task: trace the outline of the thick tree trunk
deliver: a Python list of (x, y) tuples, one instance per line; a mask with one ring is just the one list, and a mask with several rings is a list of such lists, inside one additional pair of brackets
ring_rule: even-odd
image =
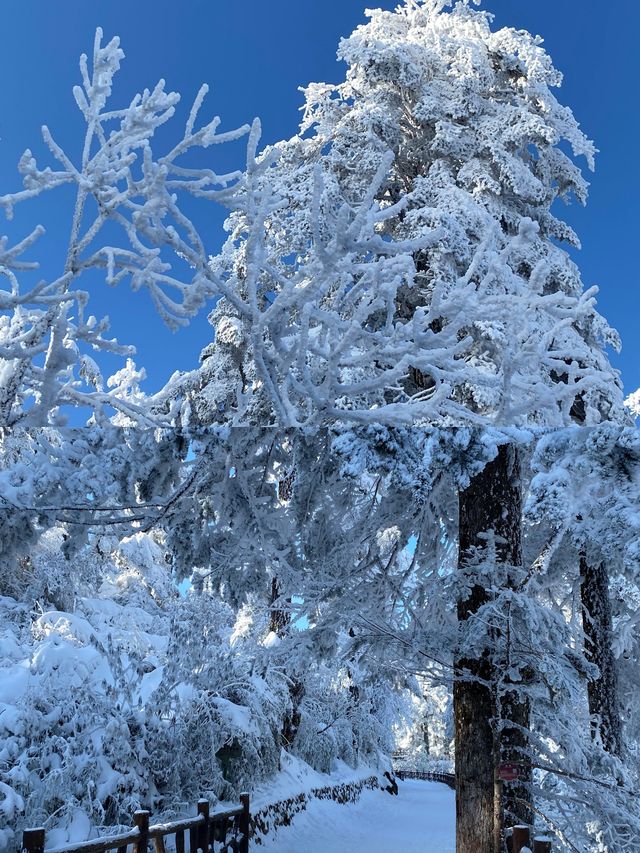
[[(453, 698), (454, 704), (456, 799), (456, 853), (474, 853), (481, 850), (487, 853), (497, 853), (494, 806), (494, 741), (491, 723), (494, 711), (492, 691), (479, 681), (490, 682), (494, 679), (490, 662), (486, 658), (480, 660), (460, 658), (456, 663), (457, 678), (454, 684)], [(479, 598), (475, 596), (466, 603), (479, 605)]]
[(612, 619), (608, 583), (608, 574), (604, 562), (591, 562), (582, 554), (580, 560), (583, 627), (585, 639), (585, 657), (599, 668), (599, 676), (588, 681), (588, 695), (589, 711), (593, 719), (592, 732), (594, 737), (600, 736), (605, 749), (613, 754), (620, 754), (622, 744), (621, 727), (618, 703), (617, 674), (612, 649)]
[[(481, 657), (469, 657), (462, 649), (455, 663), (454, 705), (456, 785), (456, 825), (457, 853), (499, 853), (501, 842), (503, 815), (507, 811), (511, 822), (530, 821), (531, 815), (528, 800), (530, 770), (522, 758), (529, 721), (529, 704), (514, 690), (501, 697), (503, 726), (502, 745), (495, 738), (493, 722), (496, 716), (496, 674), (488, 648)], [(521, 486), (517, 448), (505, 444), (496, 456), (459, 496), (459, 572), (469, 577), (471, 587), (468, 596), (458, 602), (458, 621), (463, 624), (490, 600), (490, 592), (476, 574), (477, 552), (487, 547), (487, 534), (494, 534), (497, 561), (508, 566), (521, 566)], [(510, 759), (521, 768), (518, 783), (501, 786), (497, 780), (497, 762)], [(519, 726), (511, 729), (507, 721), (512, 721)]]
[(501, 814), (502, 828), (518, 825), (532, 825), (534, 818), (531, 800), (532, 768), (529, 753), (530, 700), (522, 694), (514, 684), (514, 690), (503, 693), (501, 703), (502, 734), (499, 753), (501, 762), (516, 764), (519, 774), (516, 781), (501, 784)]
[[(530, 700), (522, 691), (521, 686), (531, 674), (521, 671), (519, 681), (515, 684), (507, 677), (503, 678), (500, 700), (500, 716), (501, 728), (500, 743), (496, 751), (499, 762), (514, 765), (518, 768), (518, 779), (512, 782), (503, 782), (500, 786), (501, 803), (499, 810), (502, 829), (516, 825), (532, 825), (534, 818), (531, 800), (532, 773), (531, 760), (529, 756)], [(505, 458), (497, 476), (503, 478), (504, 503), (500, 529), (496, 526), (496, 533), (506, 541), (496, 546), (498, 557), (505, 564), (513, 568), (512, 572), (507, 572), (506, 583), (512, 589), (518, 580), (518, 570), (523, 565), (522, 542), (522, 488), (519, 456), (516, 447), (507, 447)], [(507, 618), (503, 642), (509, 653), (517, 637), (512, 636), (512, 628)]]

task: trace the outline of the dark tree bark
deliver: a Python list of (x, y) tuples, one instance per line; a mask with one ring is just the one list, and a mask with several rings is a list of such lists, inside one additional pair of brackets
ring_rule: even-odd
[(281, 637), (285, 634), (290, 622), (290, 613), (285, 609), (278, 605), (280, 597), (280, 589), (277, 578), (273, 577), (271, 583), (270, 606), (270, 616), (269, 623), (270, 631)]
[[(529, 697), (522, 691), (522, 686), (532, 676), (528, 669), (520, 672), (520, 679), (516, 684), (507, 677), (503, 678), (500, 701), (501, 736), (496, 752), (499, 761), (517, 765), (519, 777), (515, 782), (502, 783), (499, 787), (501, 801), (499, 809), (502, 832), (507, 827), (518, 825), (532, 825), (534, 818), (531, 799), (532, 769), (529, 753), (530, 703)], [(505, 541), (496, 545), (498, 559), (512, 569), (507, 572), (506, 583), (509, 588), (514, 588), (518, 581), (518, 570), (523, 565), (522, 542), (522, 488), (520, 462), (517, 447), (505, 447), (505, 457), (496, 476), (502, 478), (504, 503), (500, 528), (496, 527), (496, 533)], [(506, 618), (504, 644), (509, 656), (516, 637), (512, 636), (512, 628)]]
[[(501, 745), (495, 735), (496, 699), (496, 675), (489, 648), (479, 657), (469, 657), (462, 649), (455, 663), (454, 702), (456, 787), (456, 825), (457, 853), (499, 853), (501, 842), (503, 815), (507, 812), (515, 823), (530, 821), (531, 814), (528, 802), (530, 769), (522, 759), (522, 747), (526, 745), (529, 716), (528, 704), (515, 689), (500, 697), (504, 724)], [(496, 536), (496, 560), (506, 566), (521, 566), (521, 483), (517, 449), (509, 444), (501, 447), (498, 454), (459, 496), (459, 571), (470, 577), (471, 587), (468, 596), (457, 603), (458, 622), (464, 623), (490, 601), (491, 594), (484, 583), (473, 577), (475, 571), (474, 554), (487, 548), (487, 533)], [(501, 787), (497, 780), (497, 762), (509, 759), (520, 766), (520, 781)], [(510, 728), (509, 721), (518, 724), (517, 728)]]
[(592, 718), (592, 734), (594, 738), (600, 735), (604, 748), (610, 753), (620, 755), (622, 743), (621, 725), (618, 702), (618, 689), (616, 668), (612, 650), (612, 620), (607, 570), (604, 562), (590, 561), (582, 554), (580, 558), (582, 611), (585, 655), (588, 661), (598, 667), (600, 675), (588, 681), (588, 697), (589, 711)]
[[(488, 659), (474, 660), (460, 658), (456, 663), (457, 678), (454, 684), (453, 698), (454, 704), (456, 798), (456, 853), (474, 853), (479, 850), (496, 853), (494, 801), (494, 741), (491, 720), (495, 709), (491, 690), (476, 680), (460, 680), (462, 672), (472, 678), (490, 682), (494, 676)], [(467, 601), (469, 606), (480, 605), (481, 599), (477, 596)]]
[(509, 691), (508, 685), (501, 698), (501, 711), (502, 733), (499, 754), (501, 762), (512, 763), (518, 767), (519, 775), (515, 782), (503, 783), (501, 787), (501, 814), (502, 830), (508, 827), (518, 825), (532, 825), (534, 818), (531, 799), (532, 769), (529, 751), (530, 702), (527, 696), (523, 695), (517, 684)]
[(422, 723), (422, 727), (423, 743), (426, 755), (430, 755), (430, 741), (429, 724), (429, 720), (426, 716)]
[[(283, 745), (289, 749), (296, 736), (301, 720), (300, 708), (305, 692), (304, 684), (297, 678), (292, 678), (289, 684), (289, 690), (291, 701), (291, 710), (283, 719), (281, 734)], [(291, 619), (290, 612), (279, 605), (280, 591), (278, 580), (274, 576), (271, 585), (270, 630), (278, 636), (283, 637), (289, 628)], [(286, 604), (290, 604), (290, 600), (287, 600)]]

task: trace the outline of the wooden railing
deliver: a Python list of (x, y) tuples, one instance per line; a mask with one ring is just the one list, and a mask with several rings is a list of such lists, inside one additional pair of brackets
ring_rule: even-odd
[[(249, 795), (245, 793), (240, 795), (240, 806), (229, 810), (210, 813), (210, 806), (208, 800), (199, 800), (195, 817), (177, 820), (161, 824), (150, 825), (150, 811), (136, 811), (133, 817), (134, 827), (124, 832), (50, 849), (46, 853), (105, 853), (114, 849), (119, 853), (126, 853), (131, 845), (131, 853), (148, 853), (149, 843), (153, 843), (154, 853), (166, 853), (165, 838), (175, 835), (173, 848), (176, 853), (235, 853), (248, 853), (251, 821)], [(548, 837), (535, 837), (531, 847), (531, 832), (528, 826), (517, 826), (508, 831), (506, 840), (508, 853), (520, 853), (524, 848), (536, 853), (552, 853), (552, 843)], [(455, 778), (453, 774), (438, 772), (406, 770), (396, 770), (395, 774), (399, 780), (412, 779), (440, 782), (455, 790)], [(46, 837), (44, 827), (23, 830), (22, 853), (45, 853)], [(261, 832), (269, 831), (265, 825)]]
[(442, 783), (455, 790), (455, 775), (443, 772), (425, 771), (403, 770), (398, 770), (393, 773), (401, 780), (410, 779), (414, 779), (426, 781), (432, 781)]
[[(132, 853), (147, 853), (151, 841), (156, 853), (166, 853), (165, 838), (173, 835), (175, 853), (196, 853), (200, 850), (204, 853), (249, 853), (250, 808), (249, 795), (245, 793), (240, 796), (240, 806), (230, 810), (210, 812), (209, 800), (200, 800), (197, 805), (197, 813), (195, 817), (177, 820), (161, 824), (150, 825), (150, 811), (136, 811), (133, 817), (134, 826), (130, 830), (120, 833), (79, 843), (72, 843), (45, 852), (47, 853), (105, 853), (114, 849), (119, 853), (126, 853), (131, 844)], [(23, 853), (44, 853), (46, 840), (44, 827), (24, 830), (22, 848)], [(184, 843), (188, 834), (188, 844)]]
[(531, 850), (534, 853), (552, 853), (552, 843), (550, 838), (539, 836), (533, 839), (533, 847), (531, 843), (531, 832), (529, 827), (520, 825), (513, 827), (510, 834), (507, 834), (506, 842), (509, 853), (520, 853), (525, 849)]

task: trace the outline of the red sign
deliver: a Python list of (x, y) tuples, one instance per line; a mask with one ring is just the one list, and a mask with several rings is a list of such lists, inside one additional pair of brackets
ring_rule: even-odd
[(504, 763), (499, 765), (498, 772), (500, 780), (508, 782), (515, 782), (519, 777), (519, 769), (517, 765), (510, 763)]

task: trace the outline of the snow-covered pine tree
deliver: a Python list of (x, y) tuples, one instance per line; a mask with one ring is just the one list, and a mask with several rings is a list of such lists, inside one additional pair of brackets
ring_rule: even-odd
[[(514, 30), (490, 31), (490, 17), (460, 2), (448, 13), (445, 2), (412, 2), (393, 12), (372, 11), (371, 21), (341, 43), (339, 56), (349, 64), (346, 81), (340, 85), (311, 84), (307, 89), (303, 134), (266, 152), (274, 163), (260, 175), (250, 169), (242, 209), (230, 218), (231, 237), (214, 265), (231, 290), (261, 308), (259, 324), (222, 299), (212, 317), (219, 339), (206, 351), (207, 361), (230, 345), (244, 350), (255, 392), (263, 390), (271, 418), (283, 425), (326, 422), (338, 416), (371, 421), (481, 422), (564, 424), (579, 397), (589, 424), (614, 415), (622, 403), (619, 381), (601, 349), (619, 341), (595, 309), (595, 288), (585, 292), (576, 266), (554, 240), (577, 244), (577, 236), (550, 211), (556, 198), (586, 198), (586, 182), (560, 145), (566, 142), (592, 166), (594, 150), (567, 109), (560, 106), (550, 90), (562, 80), (536, 38)], [(207, 398), (238, 411), (239, 403), (211, 384)], [(366, 385), (362, 374), (362, 351), (368, 354)], [(250, 409), (238, 417), (251, 423)]]
[[(242, 137), (249, 128), (218, 135), (218, 118), (198, 130), (195, 125), (206, 89), (201, 90), (187, 120), (184, 136), (165, 156), (154, 158), (151, 145), (155, 129), (172, 117), (179, 96), (165, 93), (162, 83), (123, 110), (108, 110), (106, 102), (123, 54), (116, 38), (104, 48), (98, 31), (91, 74), (85, 57), (81, 61), (84, 87), (74, 92), (87, 124), (82, 162), (76, 168), (45, 130), (45, 141), (63, 170), (39, 170), (30, 152), (20, 161), (26, 190), (0, 199), (10, 215), (13, 205), (68, 182), (78, 188), (71, 240), (61, 277), (29, 288), (22, 286), (29, 267), (19, 258), (41, 234), (41, 229), (14, 248), (0, 247), (0, 272), (10, 285), (2, 300), (4, 417), (0, 484), (2, 488), (2, 591), (23, 599), (37, 595), (45, 611), (53, 598), (73, 610), (82, 591), (72, 567), (98, 552), (103, 563), (115, 559), (123, 570), (118, 580), (95, 573), (107, 596), (137, 609), (137, 618), (146, 624), (152, 617), (170, 652), (165, 672), (160, 658), (135, 662), (157, 686), (158, 711), (147, 714), (142, 693), (123, 712), (115, 684), (109, 714), (100, 705), (92, 722), (99, 731), (105, 722), (114, 738), (148, 740), (158, 752), (158, 764), (151, 758), (146, 780), (137, 764), (129, 787), (112, 774), (96, 791), (90, 786), (69, 797), (60, 817), (63, 832), (74, 811), (111, 823), (142, 798), (160, 797), (168, 808), (195, 790), (224, 796), (274, 770), (280, 758), (282, 723), (295, 714), (281, 672), (304, 673), (303, 730), (290, 746), (321, 770), (329, 770), (336, 759), (377, 761), (380, 745), (389, 750), (392, 693), (375, 689), (362, 666), (347, 676), (363, 701), (354, 709), (354, 694), (330, 659), (291, 667), (286, 657), (270, 658), (264, 642), (263, 608), (272, 582), (292, 574), (286, 563), (295, 557), (295, 538), (276, 510), (280, 499), (272, 485), (286, 476), (286, 438), (268, 433), (195, 435), (191, 447), (179, 431), (137, 430), (125, 427), (171, 425), (179, 411), (174, 401), (198, 376), (179, 377), (154, 397), (145, 397), (139, 386), (143, 374), (130, 362), (106, 383), (84, 347), (128, 354), (132, 351), (100, 338), (107, 325), (83, 317), (88, 295), (75, 288), (76, 279), (97, 270), (113, 285), (130, 276), (133, 288), (146, 287), (165, 322), (173, 327), (183, 325), (210, 295), (222, 293), (255, 324), (257, 315), (250, 300), (243, 304), (209, 264), (204, 240), (177, 205), (181, 192), (234, 207), (240, 197), (234, 184), (241, 173), (223, 175), (174, 162), (192, 149)], [(15, 815), (23, 804), (32, 820), (43, 820), (55, 806), (39, 789), (30, 801), (2, 781), (3, 813)], [(178, 607), (164, 551), (149, 544), (147, 530), (168, 530), (163, 544), (172, 546), (176, 579), (196, 571), (189, 600)], [(93, 632), (71, 613), (56, 618), (72, 644), (93, 641)], [(88, 430), (61, 429), (68, 408), (84, 407), (93, 412)], [(212, 747), (194, 770), (194, 743), (205, 725)], [(138, 557), (170, 590), (149, 590), (139, 570)], [(32, 783), (31, 767), (17, 747), (17, 762), (7, 769)], [(64, 794), (73, 784), (78, 768), (73, 760), (60, 766)], [(249, 173), (257, 179), (263, 166), (251, 159), (259, 137), (257, 124), (250, 135)], [(111, 235), (120, 226), (123, 245), (102, 245), (103, 225)], [(235, 616), (246, 643), (227, 644)], [(255, 709), (248, 730), (238, 724), (238, 715), (248, 711), (245, 700)], [(58, 694), (44, 689), (38, 700), (47, 709)], [(84, 732), (84, 720), (70, 708), (71, 724)], [(30, 732), (34, 743), (43, 743), (39, 719)], [(126, 682), (116, 650), (108, 659)], [(64, 728), (53, 735), (63, 747), (68, 732)], [(121, 798), (107, 789), (117, 782), (125, 792)], [(238, 580), (243, 572), (253, 595)], [(96, 643), (110, 642), (98, 629)], [(81, 688), (92, 689), (90, 673)], [(62, 679), (55, 690), (68, 689)]]
[(533, 459), (534, 476), (529, 502), (531, 521), (544, 521), (549, 526), (567, 583), (572, 583), (579, 591), (585, 658), (597, 667), (589, 679), (588, 700), (595, 740), (614, 755), (621, 755), (624, 738), (621, 729), (622, 692), (617, 689), (620, 649), (630, 652), (633, 644), (629, 632), (638, 577), (637, 570), (638, 523), (634, 507), (637, 502), (639, 463), (638, 434), (636, 429), (613, 424), (605, 424), (588, 430), (563, 430), (540, 437)]
[[(535, 707), (535, 727), (540, 747), (538, 767), (552, 770), (539, 776), (538, 807), (553, 816), (556, 831), (587, 849), (634, 850), (640, 842), (634, 767), (637, 748), (636, 712), (631, 697), (637, 689), (637, 653), (631, 626), (637, 619), (637, 548), (638, 430), (608, 423), (587, 430), (572, 428), (539, 435), (532, 458), (533, 474), (525, 512), (530, 568), (521, 592), (528, 588), (534, 600), (549, 602), (549, 613), (555, 612), (556, 649), (565, 648), (563, 655), (545, 655), (545, 660), (553, 660), (554, 673), (549, 669), (539, 682)], [(570, 808), (555, 805), (562, 801), (589, 804), (585, 827), (576, 822)], [(542, 747), (545, 737), (555, 744), (553, 751)], [(557, 777), (551, 768), (561, 765)]]
[[(585, 291), (577, 268), (559, 241), (578, 246), (577, 236), (551, 210), (558, 198), (585, 200), (587, 185), (565, 146), (593, 166), (594, 149), (569, 111), (551, 93), (562, 81), (538, 39), (512, 28), (492, 32), (490, 14), (474, 11), (468, 2), (406, 0), (395, 12), (372, 11), (370, 22), (341, 43), (339, 55), (349, 65), (345, 82), (337, 85), (313, 84), (307, 88), (302, 134), (268, 152), (274, 163), (262, 180), (248, 179), (245, 207), (230, 219), (231, 238), (215, 263), (230, 288), (262, 309), (258, 326), (249, 325), (231, 303), (222, 299), (211, 319), (217, 330), (203, 370), (205, 388), (194, 407), (207, 423), (224, 413), (238, 423), (266, 416), (285, 427), (348, 420), (388, 423), (534, 425), (552, 426), (624, 418), (620, 382), (607, 359), (604, 347), (620, 345), (616, 335), (595, 310), (594, 289)], [(495, 826), (490, 836), (470, 836), (459, 849), (494, 849)], [(496, 501), (496, 517), (484, 521), (486, 531), (472, 531), (471, 541), (501, 526), (502, 501)], [(491, 487), (496, 494), (511, 495), (517, 487), (505, 477)], [(478, 782), (474, 768), (459, 766), (459, 784)], [(493, 775), (485, 774), (486, 804), (493, 798)], [(519, 522), (513, 521), (511, 551), (518, 551)], [(473, 752), (485, 748), (482, 732), (475, 732)], [(471, 832), (491, 823), (470, 816)], [(222, 371), (216, 372), (215, 353), (226, 356)]]

